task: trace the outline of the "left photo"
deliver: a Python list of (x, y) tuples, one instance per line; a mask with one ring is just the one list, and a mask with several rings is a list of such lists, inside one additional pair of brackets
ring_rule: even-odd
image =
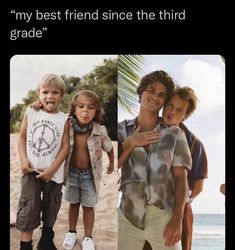
[(14, 55), (10, 61), (10, 249), (19, 249), (23, 250), (34, 249), (60, 249), (64, 250), (77, 249), (107, 249), (112, 250), (117, 249), (117, 216), (118, 194), (117, 147), (117, 55)]

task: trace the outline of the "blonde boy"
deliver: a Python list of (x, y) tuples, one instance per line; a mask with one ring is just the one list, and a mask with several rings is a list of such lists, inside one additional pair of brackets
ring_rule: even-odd
[(37, 87), (37, 93), (41, 103), (42, 107), (38, 112), (33, 109), (27, 108), (21, 126), (18, 142), (18, 148), (21, 164), (21, 169), (23, 174), (21, 182), (21, 194), (19, 202), (16, 225), (16, 228), (21, 231), (21, 236), (20, 249), (23, 250), (33, 249), (32, 244), (32, 240), (33, 230), (37, 228), (41, 223), (41, 217), (43, 223), (42, 236), (37, 246), (39, 250), (52, 250), (56, 248), (53, 242), (54, 235), (53, 228), (61, 203), (61, 199), (62, 195), (61, 191), (64, 178), (64, 161), (69, 152), (69, 125), (67, 115), (62, 112), (59, 112), (58, 107), (65, 91), (65, 84), (60, 76), (53, 74), (48, 74), (43, 77)]

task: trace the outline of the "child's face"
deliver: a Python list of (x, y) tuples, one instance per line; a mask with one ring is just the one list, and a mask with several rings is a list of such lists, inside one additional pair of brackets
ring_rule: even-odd
[(188, 101), (182, 100), (176, 93), (164, 107), (163, 112), (163, 122), (167, 125), (169, 126), (172, 125), (178, 126), (184, 119), (187, 113), (188, 108), (189, 104)]
[(81, 95), (77, 97), (77, 104), (75, 108), (75, 111), (74, 116), (75, 114), (78, 120), (81, 125), (86, 125), (91, 122), (94, 118), (96, 113), (96, 107), (94, 101), (90, 98), (84, 95)]
[(38, 95), (41, 102), (43, 106), (43, 110), (46, 112), (50, 113), (54, 113), (58, 112), (58, 107), (60, 100), (61, 102), (62, 96), (61, 91), (57, 88), (50, 86), (45, 87), (41, 88)]

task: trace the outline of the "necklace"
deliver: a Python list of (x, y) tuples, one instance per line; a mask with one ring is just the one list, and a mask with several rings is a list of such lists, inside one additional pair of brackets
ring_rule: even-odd
[(72, 124), (72, 126), (74, 130), (75, 133), (82, 134), (92, 130), (93, 126), (93, 122), (88, 123), (87, 125), (83, 126), (80, 125), (79, 122), (75, 116), (72, 116), (71, 120)]

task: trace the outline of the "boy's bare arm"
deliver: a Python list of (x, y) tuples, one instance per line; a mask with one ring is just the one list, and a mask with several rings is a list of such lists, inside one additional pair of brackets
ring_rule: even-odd
[(61, 144), (61, 147), (57, 155), (55, 160), (53, 162), (48, 168), (43, 169), (39, 169), (37, 170), (41, 173), (38, 175), (37, 174), (37, 178), (41, 178), (45, 181), (47, 181), (51, 180), (51, 179), (54, 174), (59, 168), (68, 155), (69, 153), (69, 149), (70, 145), (69, 140), (70, 140), (69, 133), (69, 122), (68, 119), (65, 125), (64, 131)]
[(21, 169), (23, 174), (29, 173), (34, 171), (33, 167), (31, 166), (29, 161), (27, 157), (26, 151), (26, 147), (27, 129), (27, 114), (25, 113), (23, 118), (19, 135), (18, 142), (18, 149), (21, 165)]
[(129, 158), (129, 154), (130, 155), (132, 151), (132, 147), (126, 147), (125, 149), (120, 156), (118, 160), (118, 169), (124, 166), (125, 166), (125, 165), (127, 162)]
[(192, 183), (192, 192), (191, 197), (194, 199), (196, 197), (202, 192), (204, 183), (204, 179), (200, 179), (198, 180), (194, 180)]
[(110, 152), (107, 153), (107, 154), (109, 158), (109, 165), (108, 165), (106, 173), (109, 174), (111, 174), (113, 172), (114, 168), (114, 152), (113, 147)]

